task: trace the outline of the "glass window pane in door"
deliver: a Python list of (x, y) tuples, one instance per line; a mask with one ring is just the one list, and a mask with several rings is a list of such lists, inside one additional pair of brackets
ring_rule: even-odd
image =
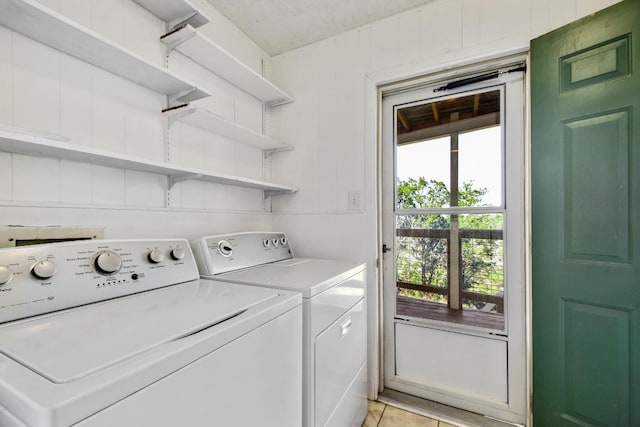
[(458, 138), (459, 206), (502, 206), (502, 129), (500, 125), (487, 128), (461, 133)]
[(426, 140), (398, 146), (396, 154), (397, 198), (397, 209), (445, 207), (450, 206), (450, 140), (449, 136), (430, 140)]
[(461, 295), (463, 310), (478, 310), (489, 313), (504, 314), (504, 251), (503, 228), (503, 214), (470, 214), (459, 216), (459, 231), (461, 267)]

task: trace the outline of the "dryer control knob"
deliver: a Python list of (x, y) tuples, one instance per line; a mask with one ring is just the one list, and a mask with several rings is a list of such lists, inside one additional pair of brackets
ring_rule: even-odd
[(12, 280), (13, 276), (13, 274), (9, 268), (4, 266), (0, 266), (0, 286), (3, 285), (7, 284)]
[(181, 260), (185, 258), (186, 254), (184, 249), (179, 247), (174, 249), (171, 252), (171, 257), (175, 260)]
[(38, 262), (33, 265), (31, 271), (32, 275), (39, 279), (45, 280), (50, 278), (54, 276), (57, 272), (57, 268), (56, 264), (52, 262), (47, 260), (43, 260)]
[(285, 236), (281, 236), (280, 239), (280, 243), (282, 246), (286, 246), (288, 242), (287, 241), (287, 240)]
[(231, 245), (228, 241), (224, 240), (222, 240), (218, 242), (218, 249), (220, 254), (225, 257), (229, 257), (232, 255), (233, 249)]
[(276, 249), (279, 245), (279, 239), (277, 237), (273, 237), (275, 238), (272, 238), (272, 244)]
[(263, 247), (267, 248), (270, 247), (271, 243), (270, 238), (269, 240), (268, 238), (263, 240)]
[(147, 257), (150, 262), (156, 264), (161, 263), (164, 259), (164, 253), (160, 250), (156, 249), (149, 252)]
[(122, 265), (122, 261), (121, 257), (117, 253), (110, 251), (104, 251), (97, 256), (95, 260), (95, 266), (97, 270), (101, 273), (106, 274), (112, 274), (117, 272), (121, 269)]

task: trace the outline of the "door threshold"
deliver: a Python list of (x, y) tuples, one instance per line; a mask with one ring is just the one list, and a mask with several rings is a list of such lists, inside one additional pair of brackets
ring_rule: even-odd
[(449, 406), (393, 390), (387, 389), (379, 393), (377, 400), (382, 403), (425, 416), (443, 421), (447, 423), (462, 427), (505, 427), (522, 426), (519, 424), (514, 424)]

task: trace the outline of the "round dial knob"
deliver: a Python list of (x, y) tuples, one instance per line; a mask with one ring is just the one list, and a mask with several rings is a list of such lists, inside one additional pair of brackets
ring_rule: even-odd
[(230, 243), (229, 242), (225, 240), (221, 240), (218, 244), (218, 249), (220, 254), (226, 257), (230, 257), (232, 254), (233, 250)]
[(171, 257), (175, 260), (183, 260), (186, 255), (185, 251), (183, 248), (179, 247), (174, 249), (171, 251)]
[(118, 272), (122, 266), (122, 261), (121, 257), (117, 253), (110, 251), (106, 251), (101, 253), (96, 257), (95, 262), (96, 269), (100, 272), (106, 274), (112, 274)]
[(263, 246), (266, 248), (270, 247), (271, 243), (270, 238), (269, 240), (268, 238), (263, 240)]
[(156, 249), (151, 251), (148, 254), (148, 259), (150, 262), (155, 264), (160, 263), (164, 260), (164, 254), (161, 250)]
[(280, 243), (283, 247), (284, 246), (287, 244), (287, 240), (286, 237), (282, 236), (280, 238)]
[(8, 283), (12, 280), (13, 276), (13, 274), (9, 268), (4, 266), (0, 266), (0, 286)]
[(35, 263), (32, 267), (31, 272), (36, 278), (44, 280), (48, 279), (54, 276), (57, 272), (57, 268), (56, 264), (48, 260), (43, 260)]
[(277, 237), (273, 237), (275, 238), (272, 238), (272, 245), (277, 248), (279, 245), (279, 239)]

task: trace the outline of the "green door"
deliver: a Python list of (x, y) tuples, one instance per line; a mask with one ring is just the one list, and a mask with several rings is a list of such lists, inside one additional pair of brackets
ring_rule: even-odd
[(640, 0), (627, 0), (532, 41), (531, 60), (532, 129), (533, 359), (533, 418), (535, 426), (640, 426), (640, 47)]

